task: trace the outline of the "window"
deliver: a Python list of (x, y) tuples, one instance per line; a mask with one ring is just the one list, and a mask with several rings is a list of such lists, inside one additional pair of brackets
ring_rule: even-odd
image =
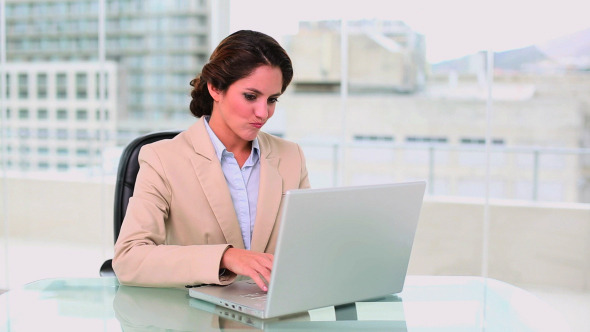
[(88, 130), (84, 129), (77, 129), (76, 132), (76, 139), (79, 140), (85, 140), (89, 139), (89, 134)]
[(415, 143), (434, 144), (444, 144), (448, 143), (448, 139), (445, 137), (420, 136), (409, 136), (407, 137), (406, 138), (406, 142), (409, 143)]
[(130, 82), (134, 85), (136, 85), (138, 86), (144, 83), (145, 77), (143, 74), (144, 73), (138, 73), (136, 74), (131, 74), (129, 77)]
[(21, 160), (18, 164), (20, 169), (24, 171), (26, 171), (30, 169), (31, 165), (30, 161), (26, 160)]
[(23, 155), (26, 155), (30, 153), (30, 147), (28, 146), (20, 146), (19, 149), (19, 153)]
[(24, 120), (29, 119), (29, 110), (27, 109), (19, 109), (19, 119)]
[(132, 92), (130, 95), (130, 102), (136, 104), (142, 104), (144, 101), (144, 94), (140, 92)]
[(10, 91), (11, 83), (10, 79), (11, 77), (10, 73), (6, 73), (6, 97), (9, 99), (11, 96)]
[(89, 154), (89, 150), (85, 148), (80, 148), (76, 149), (76, 155), (79, 156), (88, 156)]
[[(101, 98), (100, 93), (101, 86), (100, 82), (101, 83), (100, 79), (101, 77), (100, 73), (97, 73), (95, 77), (96, 81), (96, 98), (99, 99)], [(108, 87), (109, 87), (108, 82), (108, 73), (105, 73), (104, 76), (104, 90), (105, 95), (104, 98), (107, 99), (108, 99), (108, 92), (109, 94)]]
[(68, 114), (67, 110), (63, 109), (58, 109), (56, 113), (56, 119), (64, 121), (68, 119)]
[[(100, 110), (96, 110), (95, 115), (96, 115), (95, 118), (97, 121), (100, 121), (102, 116)], [(109, 111), (107, 110), (104, 111), (105, 121), (108, 121), (109, 119)]]
[(166, 82), (166, 76), (163, 74), (156, 74), (152, 76), (153, 82), (151, 83), (155, 86), (164, 86)]
[(76, 113), (76, 120), (79, 121), (84, 121), (88, 120), (88, 112), (85, 110), (77, 110)]
[(58, 73), (56, 76), (56, 98), (59, 99), (66, 99), (67, 97), (67, 77), (65, 73)]
[(49, 136), (49, 129), (45, 128), (38, 128), (37, 131), (37, 138), (40, 139), (47, 139)]
[(67, 140), (68, 138), (68, 130), (64, 128), (58, 128), (56, 131), (56, 136), (58, 140)]
[(366, 141), (373, 142), (392, 142), (394, 141), (394, 137), (390, 135), (355, 135), (354, 138), (355, 141), (364, 142), (368, 142)]
[(40, 155), (48, 155), (49, 153), (49, 148), (46, 146), (39, 146), (37, 149), (37, 153)]
[[(465, 137), (460, 140), (461, 144), (466, 145), (485, 145), (485, 138), (479, 137)], [(496, 138), (495, 138), (490, 141), (494, 145), (503, 145), (505, 144), (504, 139)]]
[(202, 27), (206, 26), (206, 25), (208, 22), (207, 18), (203, 16), (198, 16), (196, 17), (198, 26)]
[(18, 95), (20, 99), (24, 99), (28, 98), (29, 93), (28, 95), (29, 90), (28, 85), (28, 74), (23, 73), (18, 75)]
[(43, 170), (48, 170), (49, 168), (49, 162), (45, 161), (39, 161), (37, 165), (38, 169)]
[(78, 99), (86, 99), (87, 97), (87, 74), (85, 73), (77, 73), (76, 76), (76, 95)]
[(40, 120), (47, 120), (49, 116), (49, 113), (47, 109), (41, 109), (37, 110), (37, 119)]
[(204, 55), (200, 54), (196, 56), (196, 59), (198, 64), (202, 64), (204, 65), (207, 61), (207, 57)]
[(37, 98), (42, 99), (46, 99), (47, 97), (47, 88), (48, 90), (47, 83), (47, 74), (42, 73), (38, 73), (40, 74), (37, 74)]
[(60, 156), (66, 156), (70, 153), (69, 152), (68, 148), (64, 147), (58, 147), (56, 150), (57, 155)]
[(166, 102), (166, 94), (157, 92), (151, 95), (151, 101), (152, 105), (159, 106), (164, 106)]

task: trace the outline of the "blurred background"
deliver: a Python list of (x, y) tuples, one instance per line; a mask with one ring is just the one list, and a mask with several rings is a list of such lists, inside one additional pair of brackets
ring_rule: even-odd
[(554, 305), (579, 328), (590, 326), (590, 319), (583, 318), (590, 308), (590, 29), (587, 16), (590, 5), (575, 0), (549, 1), (378, 1), (346, 2), (322, 0), (281, 1), (255, 0), (0, 0), (0, 254), (0, 289), (9, 289), (35, 280), (52, 277), (96, 277), (101, 263), (113, 255), (113, 193), (118, 159), (124, 146), (138, 135), (164, 129), (186, 129), (196, 120), (189, 114), (190, 82), (199, 72), (213, 48), (228, 34), (239, 29), (259, 30), (275, 37), (286, 48), (294, 63), (295, 76), (265, 131), (299, 143), (305, 151), (312, 187), (372, 184), (419, 179), (429, 183), (410, 265), (410, 275), (486, 275), (525, 288)]

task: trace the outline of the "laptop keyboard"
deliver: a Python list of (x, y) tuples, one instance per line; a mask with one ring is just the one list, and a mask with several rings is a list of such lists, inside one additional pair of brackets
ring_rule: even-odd
[(241, 295), (242, 297), (259, 300), (266, 300), (267, 296), (267, 293), (265, 292), (259, 291), (261, 292), (257, 292), (246, 294)]

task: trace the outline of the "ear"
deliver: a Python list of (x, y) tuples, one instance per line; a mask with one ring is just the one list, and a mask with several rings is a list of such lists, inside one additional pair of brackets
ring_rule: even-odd
[(207, 84), (207, 86), (208, 90), (214, 101), (219, 101), (222, 94), (219, 90), (214, 87), (209, 81)]

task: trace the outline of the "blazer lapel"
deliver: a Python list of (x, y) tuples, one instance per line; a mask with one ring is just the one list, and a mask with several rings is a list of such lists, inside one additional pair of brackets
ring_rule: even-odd
[(260, 159), (261, 164), (259, 193), (257, 207), (257, 214), (252, 239), (251, 250), (260, 252), (264, 252), (267, 246), (277, 218), (282, 198), (282, 191), (283, 189), (282, 178), (278, 170), (280, 158), (274, 155), (266, 141), (260, 134), (259, 137), (260, 149), (262, 155)]
[(190, 157), (196, 175), (202, 187), (204, 193), (224, 235), (228, 243), (232, 245), (236, 248), (245, 248), (236, 214), (233, 205), (230, 193), (218, 159), (203, 122), (205, 118), (202, 118), (189, 129), (189, 135), (196, 154)]

